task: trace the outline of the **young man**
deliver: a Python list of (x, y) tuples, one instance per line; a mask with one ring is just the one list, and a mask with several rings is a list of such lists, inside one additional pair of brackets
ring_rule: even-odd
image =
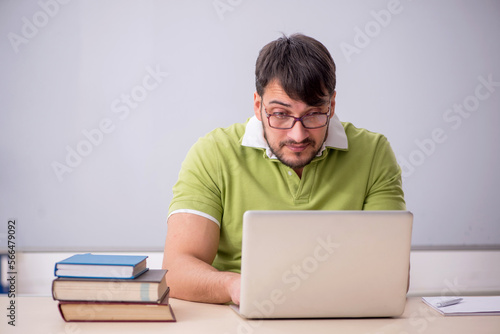
[(163, 266), (169, 270), (167, 275), (172, 297), (195, 301), (217, 303), (233, 302), (239, 305), (242, 226), (243, 213), (248, 210), (405, 210), (405, 204), (401, 181), (401, 172), (389, 143), (383, 135), (356, 128), (351, 123), (341, 123), (335, 114), (335, 64), (328, 50), (318, 40), (299, 34), (283, 37), (268, 44), (261, 50), (256, 63), (256, 91), (254, 95), (254, 116), (244, 123), (213, 131), (200, 140), (192, 147), (183, 163), (170, 205)]

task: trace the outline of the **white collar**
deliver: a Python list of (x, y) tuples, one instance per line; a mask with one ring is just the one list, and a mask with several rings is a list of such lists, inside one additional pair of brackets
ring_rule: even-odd
[[(268, 157), (272, 159), (277, 159), (271, 151), (264, 137), (262, 123), (254, 115), (248, 122), (246, 126), (245, 133), (242, 139), (242, 146), (265, 149)], [(346, 134), (343, 126), (335, 113), (330, 120), (328, 137), (324, 143), (322, 148), (318, 154), (319, 157), (327, 146), (328, 147), (344, 150), (348, 150), (348, 143)]]

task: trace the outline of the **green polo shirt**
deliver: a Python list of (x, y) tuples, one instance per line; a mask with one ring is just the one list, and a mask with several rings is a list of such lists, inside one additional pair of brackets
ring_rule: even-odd
[(356, 128), (352, 124), (341, 122), (334, 116), (331, 121), (329, 135), (321, 153), (305, 167), (301, 178), (290, 168), (278, 161), (266, 147), (262, 134), (262, 124), (254, 117), (245, 123), (217, 129), (200, 139), (190, 150), (182, 165), (178, 180), (173, 189), (173, 197), (169, 209), (169, 215), (179, 212), (188, 212), (207, 217), (220, 227), (220, 243), (213, 266), (219, 270), (239, 272), (241, 263), (242, 217), (246, 210), (402, 210), (406, 209), (402, 187), (401, 171), (388, 141), (383, 135)]

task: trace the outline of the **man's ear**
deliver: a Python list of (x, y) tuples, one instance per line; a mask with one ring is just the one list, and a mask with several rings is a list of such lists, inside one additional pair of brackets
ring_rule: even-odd
[(335, 111), (335, 104), (336, 92), (335, 90), (331, 98), (331, 103), (330, 108), (331, 112), (330, 114), (330, 118), (334, 115)]
[(259, 121), (262, 121), (261, 116), (261, 96), (256, 92), (254, 92), (254, 113), (256, 117)]

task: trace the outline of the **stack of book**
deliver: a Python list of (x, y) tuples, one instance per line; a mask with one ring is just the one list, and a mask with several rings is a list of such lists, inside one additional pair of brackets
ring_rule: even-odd
[(165, 277), (167, 270), (153, 269), (148, 269), (146, 262), (147, 256), (115, 255), (97, 255), (88, 253), (86, 254), (77, 254), (56, 263), (55, 268), (55, 276), (57, 276), (52, 285), (52, 294), (54, 299), (59, 301), (58, 306), (64, 321), (176, 321), (171, 307), (169, 303), (169, 290)]

